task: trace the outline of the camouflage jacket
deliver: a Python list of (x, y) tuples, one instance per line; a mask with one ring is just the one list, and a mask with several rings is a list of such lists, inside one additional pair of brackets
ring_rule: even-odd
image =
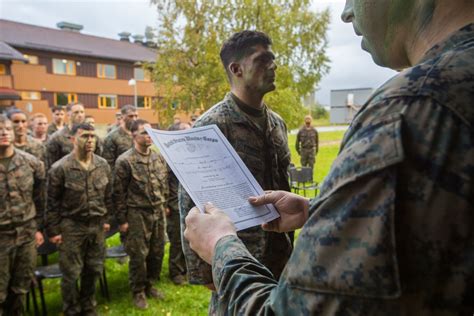
[(175, 210), (179, 210), (178, 199), (178, 194), (179, 182), (177, 178), (174, 174), (172, 170), (168, 167), (168, 178), (169, 196), (168, 198), (167, 205), (170, 209)]
[(147, 156), (138, 153), (134, 147), (133, 147), (117, 158), (114, 174), (113, 188), (113, 198), (115, 205), (117, 219), (120, 225), (127, 222), (127, 213), (129, 209), (148, 209), (155, 212), (162, 212), (168, 197), (168, 175), (167, 166), (161, 155), (153, 151)]
[(403, 71), (377, 90), (357, 114), (343, 140), (339, 154), (322, 185), (320, 195), (310, 203), (310, 216), (299, 236), (294, 251), (280, 280), (276, 281), (265, 267), (256, 261), (237, 238), (227, 236), (218, 242), (213, 260), (213, 277), (219, 296), (219, 312), (231, 314), (330, 315), (471, 315), (474, 310), (474, 136), (474, 106), (474, 23), (451, 35), (447, 41), (432, 48), (418, 65)]
[[(263, 131), (242, 112), (229, 93), (222, 101), (211, 108), (196, 122), (195, 127), (199, 127), (214, 124), (218, 126), (261, 186), (266, 190), (271, 189), (289, 190), (287, 169), (290, 162), (290, 154), (288, 146), (286, 125), (279, 115), (266, 108), (267, 126), (267, 131)], [(239, 236), (247, 246), (252, 254), (264, 263), (276, 275), (280, 274), (290, 255), (292, 247), (287, 235), (262, 231), (261, 227), (253, 227), (239, 232)], [(212, 271), (210, 266), (202, 260), (190, 249), (187, 241), (183, 239), (183, 248), (186, 258), (190, 283), (197, 284), (207, 284), (212, 283)], [(194, 205), (185, 191), (180, 189), (179, 204), (181, 216), (181, 230), (185, 228), (184, 219), (187, 213)], [(266, 175), (271, 174), (272, 178), (268, 179)]]
[(39, 159), (44, 163), (46, 162), (46, 149), (42, 142), (38, 140), (37, 140), (30, 136), (27, 136), (27, 144), (23, 146), (17, 146), (15, 143), (15, 148), (19, 149), (28, 153)]
[(50, 123), (47, 130), (47, 134), (50, 135), (51, 135), (58, 131), (58, 127), (53, 123)]
[(114, 129), (105, 137), (103, 144), (103, 151), (102, 155), (107, 161), (112, 169), (113, 170), (115, 166), (116, 159), (122, 154), (128, 150), (133, 147), (133, 137), (128, 133), (121, 127)]
[(0, 229), (17, 226), (35, 218), (40, 230), (43, 226), (43, 222), (45, 203), (45, 175), (44, 166), (42, 162), (28, 153), (15, 149), (7, 170), (0, 163)]
[(301, 149), (314, 149), (317, 154), (319, 147), (319, 140), (318, 133), (316, 129), (317, 128), (312, 127), (308, 130), (304, 125), (298, 132), (296, 139), (296, 150), (299, 154)]
[(85, 170), (71, 153), (54, 163), (48, 174), (47, 224), (48, 236), (54, 236), (60, 234), (60, 223), (62, 218), (68, 218), (80, 221), (86, 221), (90, 219), (107, 216), (112, 214), (112, 198), (111, 177), (110, 167), (104, 159), (94, 154), (88, 170)]
[[(46, 165), (48, 171), (54, 163), (66, 155), (72, 152), (74, 146), (70, 138), (70, 129), (68, 125), (65, 125), (64, 128), (52, 134), (46, 144)], [(96, 155), (101, 155), (102, 148), (101, 147), (101, 140), (97, 137), (96, 147), (95, 152)]]

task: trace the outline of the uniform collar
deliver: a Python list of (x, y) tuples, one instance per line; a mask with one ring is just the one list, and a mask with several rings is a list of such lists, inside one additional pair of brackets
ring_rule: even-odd
[(69, 153), (66, 160), (70, 162), (71, 169), (74, 169), (84, 171), (92, 171), (96, 169), (97, 167), (97, 159), (95, 155), (93, 153), (91, 163), (88, 170), (85, 170), (84, 168), (74, 156), (74, 152)]
[(465, 26), (452, 34), (444, 41), (435, 45), (427, 52), (419, 63), (422, 63), (434, 58), (446, 52), (455, 48), (460, 45), (464, 44), (466, 42), (473, 41), (474, 37), (474, 22)]

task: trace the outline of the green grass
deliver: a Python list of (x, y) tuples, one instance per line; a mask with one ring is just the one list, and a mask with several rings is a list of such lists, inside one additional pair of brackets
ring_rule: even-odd
[[(156, 284), (157, 288), (164, 292), (166, 297), (163, 301), (149, 300), (149, 308), (145, 311), (134, 309), (128, 283), (128, 263), (120, 264), (115, 260), (110, 259), (106, 260), (106, 268), (111, 299), (109, 302), (101, 296), (98, 288), (96, 297), (98, 302), (98, 310), (101, 315), (162, 315), (166, 316), (183, 315), (207, 315), (207, 308), (210, 297), (210, 291), (201, 286), (176, 286), (168, 279), (168, 257), (169, 245), (167, 243), (161, 276), (161, 281)], [(314, 177), (316, 181), (321, 182), (328, 172), (331, 165), (336, 156), (340, 146), (336, 141), (341, 140), (344, 132), (320, 132), (320, 149), (316, 159), (316, 167), (314, 171)], [(59, 280), (49, 280), (44, 282), (48, 311), (50, 315), (60, 315), (62, 307)], [(299, 157), (295, 150), (295, 135), (289, 135), (289, 146), (291, 151), (292, 159), (296, 166), (300, 165)], [(108, 246), (118, 245), (119, 241), (118, 234), (107, 240)], [(57, 261), (57, 255), (50, 256), (50, 263)]]

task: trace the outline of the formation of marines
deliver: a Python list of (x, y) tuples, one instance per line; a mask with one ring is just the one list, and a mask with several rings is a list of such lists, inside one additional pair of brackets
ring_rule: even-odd
[[(35, 258), (35, 246), (44, 243), (43, 233), (59, 247), (59, 262), (63, 275), (61, 283), (64, 315), (94, 314), (96, 303), (94, 298), (95, 282), (103, 268), (106, 233), (116, 219), (130, 261), (129, 278), (135, 306), (141, 309), (148, 308), (147, 298), (163, 298), (163, 293), (153, 286), (159, 278), (164, 248), (164, 220), (167, 215), (176, 230), (179, 207), (183, 252), (170, 256), (170, 275), (181, 285), (186, 272), (191, 284), (203, 285), (212, 291), (209, 314), (274, 315), (352, 314), (357, 315), (443, 315), (472, 314), (474, 269), (472, 181), (474, 164), (472, 130), (474, 11), (472, 2), (456, 0), (450, 9), (440, 4), (394, 7), (400, 16), (425, 17), (421, 20), (404, 19), (403, 26), (412, 26), (433, 42), (421, 41), (417, 52), (409, 37), (388, 50), (385, 42), (364, 28), (364, 34), (375, 36), (365, 43), (377, 63), (397, 69), (407, 68), (374, 93), (356, 116), (342, 142), (340, 151), (316, 198), (310, 201), (289, 192), (287, 171), (290, 161), (286, 125), (263, 101), (264, 95), (275, 89), (275, 56), (271, 50), (272, 41), (266, 34), (256, 31), (242, 31), (229, 38), (221, 48), (221, 58), (230, 83), (230, 92), (194, 123), (196, 127), (217, 124), (266, 193), (248, 200), (256, 206), (272, 203), (281, 215), (275, 221), (237, 233), (230, 218), (210, 203), (205, 206), (205, 215), (199, 212), (181, 186), (177, 191), (162, 156), (151, 149), (151, 140), (145, 129), (150, 123), (138, 119), (135, 107), (123, 107), (120, 114), (122, 122), (113, 127), (104, 141), (103, 158), (97, 154), (97, 137), (93, 126), (84, 122), (84, 106), (72, 103), (67, 109), (69, 125), (54, 122), (57, 131), (47, 139), (45, 156), (26, 153), (35, 146), (25, 131), (27, 115), (18, 110), (0, 118), (0, 238), (4, 246), (0, 251), (0, 314), (19, 314), (30, 285)], [(387, 4), (369, 5), (364, 0), (346, 2), (342, 20), (354, 23), (369, 17), (382, 21), (390, 13)], [(317, 133), (308, 118), (298, 136), (297, 149), (305, 165), (313, 168), (318, 145)], [(302, 227), (295, 250), (287, 233)], [(169, 129), (186, 129), (179, 121)], [(449, 23), (440, 32), (438, 19)], [(393, 16), (386, 26), (393, 35)], [(414, 53), (412, 60), (400, 51)]]

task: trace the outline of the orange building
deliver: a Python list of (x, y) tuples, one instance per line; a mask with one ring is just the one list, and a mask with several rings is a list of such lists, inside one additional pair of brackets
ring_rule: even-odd
[(142, 62), (156, 62), (156, 52), (144, 42), (142, 36), (133, 36), (134, 42), (130, 42), (130, 33), (119, 33), (120, 40), (116, 40), (83, 34), (81, 25), (63, 22), (57, 24), (59, 30), (0, 19), (0, 106), (9, 106), (14, 105), (31, 113), (43, 113), (51, 117), (50, 108), (56, 105), (64, 105), (72, 101), (84, 103), (87, 114), (93, 115), (99, 125), (115, 122), (115, 114), (120, 107), (126, 104), (137, 104), (140, 117), (155, 123), (159, 120), (151, 106), (155, 96), (155, 89), (142, 66)]

